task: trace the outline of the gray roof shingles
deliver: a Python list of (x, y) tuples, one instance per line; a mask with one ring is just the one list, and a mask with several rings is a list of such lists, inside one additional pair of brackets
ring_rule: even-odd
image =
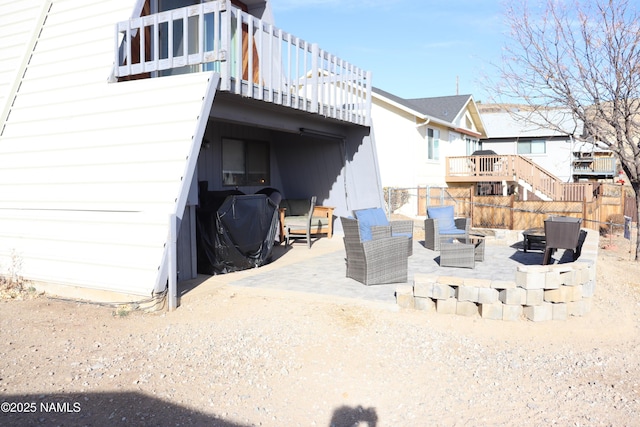
[(401, 105), (433, 118), (447, 122), (452, 122), (455, 118), (466, 105), (472, 95), (460, 95), (424, 98), (405, 99), (374, 87), (373, 91)]

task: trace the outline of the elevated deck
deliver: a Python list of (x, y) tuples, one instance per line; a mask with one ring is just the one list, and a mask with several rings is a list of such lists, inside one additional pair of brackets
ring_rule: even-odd
[(467, 156), (447, 157), (446, 162), (446, 181), (452, 183), (504, 182), (508, 184), (517, 183), (526, 185), (533, 192), (551, 200), (562, 201), (573, 200), (581, 200), (590, 201), (593, 196), (593, 183), (564, 183), (557, 177), (526, 157), (518, 155), (480, 155), (478, 156)]
[(175, 74), (209, 71), (216, 71), (221, 75), (219, 90), (364, 126), (370, 126), (371, 94), (371, 74), (319, 48), (317, 44), (309, 43), (243, 11), (225, 0), (218, 0), (159, 13), (145, 16), (117, 23), (115, 31), (115, 57), (114, 80), (118, 81), (143, 78), (152, 78)]

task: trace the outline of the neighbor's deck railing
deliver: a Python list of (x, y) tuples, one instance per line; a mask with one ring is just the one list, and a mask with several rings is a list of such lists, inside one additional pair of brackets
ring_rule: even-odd
[(593, 186), (589, 183), (564, 183), (559, 178), (542, 168), (526, 157), (517, 155), (483, 155), (481, 156), (469, 156), (447, 157), (446, 162), (446, 182), (481, 182), (500, 181), (515, 182), (522, 180), (529, 184), (534, 192), (538, 191), (554, 200), (592, 200)]
[(115, 78), (139, 75), (154, 77), (176, 70), (180, 72), (218, 71), (221, 77), (220, 90), (362, 125), (370, 125), (371, 93), (371, 74), (319, 48), (317, 44), (312, 44), (285, 32), (241, 10), (224, 0), (217, 0), (120, 22), (116, 25), (115, 44)]
[(572, 172), (575, 175), (607, 175), (613, 178), (616, 174), (616, 159), (613, 157), (602, 157), (600, 158), (582, 159), (578, 159), (574, 161)]

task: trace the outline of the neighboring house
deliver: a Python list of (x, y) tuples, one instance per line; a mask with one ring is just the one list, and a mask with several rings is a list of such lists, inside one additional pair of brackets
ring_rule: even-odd
[[(373, 87), (372, 118), (375, 128), (375, 135), (382, 186), (405, 188), (415, 192), (416, 187), (435, 186), (446, 186), (446, 157), (451, 156), (466, 156), (480, 148), (480, 140), (486, 136), (485, 128), (472, 95), (462, 95), (428, 98), (404, 99)], [(417, 197), (412, 197), (409, 204), (404, 207), (408, 212), (416, 212)]]
[[(562, 183), (603, 180), (612, 179), (616, 174), (615, 160), (611, 152), (599, 149), (592, 144), (584, 140), (582, 123), (575, 120), (568, 111), (555, 109), (534, 113), (524, 108), (489, 105), (481, 105), (480, 109), (483, 121), (486, 125), (487, 137), (481, 140), (483, 150), (490, 150), (499, 155), (516, 155), (527, 159)], [(556, 198), (551, 194), (542, 194), (542, 198)]]
[(570, 183), (608, 179), (615, 175), (615, 160), (611, 153), (599, 150), (584, 140), (582, 123), (576, 122), (568, 111), (557, 109), (542, 110), (534, 112), (524, 107), (497, 105), (479, 105), (482, 119), (486, 126), (487, 136), (481, 140), (483, 156), (449, 158), (447, 169), (447, 180), (461, 185), (475, 184), (477, 195), (505, 195), (517, 192), (524, 201), (533, 196), (545, 200), (581, 200), (588, 191), (586, 184), (574, 185)]
[(269, 1), (130, 0), (0, 0), (0, 44), (3, 53), (0, 64), (0, 272), (19, 266), (19, 274), (33, 282), (74, 288), (77, 296), (84, 288), (143, 296), (158, 295), (178, 281), (197, 276), (195, 232), (199, 181), (210, 190), (238, 189), (250, 194), (264, 187), (278, 188), (285, 198), (317, 197), (318, 204), (334, 206), (336, 216), (350, 215), (353, 209), (382, 205), (383, 201), (370, 122), (371, 84), (370, 74), (274, 27)]
[(484, 150), (494, 150), (497, 154), (526, 156), (540, 166), (556, 176), (563, 182), (572, 182), (572, 161), (574, 149), (583, 144), (579, 138), (582, 134), (582, 123), (576, 123), (568, 112), (554, 110), (548, 114), (548, 119), (562, 128), (564, 132), (551, 128), (534, 115), (519, 111), (489, 110), (490, 106), (481, 106), (481, 114), (487, 130), (487, 137), (481, 141)]

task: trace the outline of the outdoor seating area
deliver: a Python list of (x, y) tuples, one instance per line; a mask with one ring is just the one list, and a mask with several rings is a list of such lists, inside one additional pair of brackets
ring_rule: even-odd
[[(204, 203), (199, 213), (215, 219), (215, 230), (226, 230), (207, 253), (212, 263), (224, 263), (224, 272), (265, 265), (264, 271), (252, 274), (250, 278), (231, 278), (230, 282), (245, 286), (281, 287), (317, 293), (344, 294), (357, 298), (367, 295), (384, 302), (395, 302), (398, 306), (451, 314), (476, 315), (489, 319), (516, 320), (523, 317), (534, 321), (566, 319), (570, 315), (586, 314), (595, 289), (595, 265), (598, 247), (598, 232), (591, 230), (581, 230), (581, 218), (550, 216), (544, 221), (544, 228), (531, 228), (522, 231), (471, 229), (469, 218), (454, 218), (454, 206), (441, 206), (428, 209), (428, 217), (424, 221), (424, 240), (414, 239), (419, 222), (410, 219), (390, 220), (382, 208), (355, 209), (352, 217), (340, 217), (344, 237), (341, 242), (331, 239), (315, 240), (320, 247), (304, 256), (294, 250), (289, 241), (296, 237), (306, 238), (307, 247), (311, 249), (311, 235), (322, 226), (315, 218), (316, 198), (282, 201), (278, 190), (265, 189), (255, 195), (232, 195), (207, 192), (201, 187), (201, 195), (217, 200), (226, 197), (221, 208), (206, 210), (211, 203)], [(250, 228), (245, 214), (259, 208), (265, 211), (261, 229)], [(275, 241), (278, 217), (287, 243), (273, 248), (263, 244), (265, 239)], [(230, 258), (230, 251), (235, 248), (239, 255)], [(533, 242), (539, 247), (544, 243), (544, 250), (534, 250)], [(254, 248), (267, 248), (267, 251), (251, 252)], [(290, 215), (281, 217), (288, 210)]]
[(443, 239), (449, 239), (457, 237), (465, 237), (469, 234), (471, 223), (470, 218), (454, 218), (454, 206), (440, 206), (436, 207), (429, 207), (427, 210), (427, 217), (424, 222), (425, 236), (425, 247), (432, 250), (440, 251), (440, 244)]
[[(390, 309), (407, 308), (512, 321), (526, 319), (534, 321), (557, 320), (588, 314), (592, 295), (595, 291), (595, 266), (598, 250), (598, 233), (590, 230), (585, 231), (580, 258), (574, 262), (571, 250), (558, 250), (553, 255), (554, 264), (542, 265), (544, 254), (542, 250), (524, 251), (522, 231), (473, 229), (473, 233), (484, 233), (482, 261), (475, 261), (475, 269), (440, 266), (442, 253), (424, 248), (424, 241), (418, 238), (413, 241), (413, 256), (406, 256), (406, 279), (397, 276), (386, 283), (379, 283), (374, 286), (363, 286), (363, 282), (347, 274), (349, 264), (344, 262), (349, 255), (341, 239), (320, 239), (313, 245), (313, 250), (309, 251), (301, 245), (286, 247), (282, 245), (273, 248), (273, 262), (259, 269), (245, 271), (242, 275), (228, 278), (230, 285), (318, 294), (334, 298), (347, 298), (353, 303), (378, 303)], [(391, 273), (389, 269), (396, 269), (396, 274), (404, 276), (404, 263), (395, 259), (386, 266), (387, 271), (374, 273), (380, 277)], [(356, 218), (344, 218), (347, 228), (356, 233), (360, 233)], [(362, 264), (358, 267), (360, 276), (370, 275), (372, 271), (363, 272), (366, 267)], [(402, 251), (402, 244), (396, 242), (398, 251)]]

